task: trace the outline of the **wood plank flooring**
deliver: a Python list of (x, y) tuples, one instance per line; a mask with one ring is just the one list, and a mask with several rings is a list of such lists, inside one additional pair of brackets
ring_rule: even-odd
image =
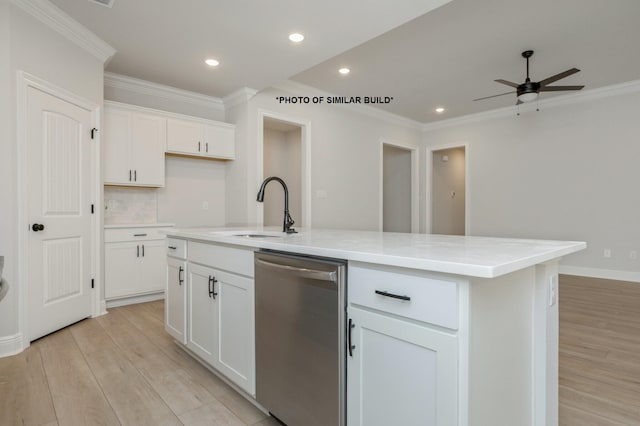
[[(273, 426), (277, 424), (179, 348), (163, 328), (163, 301), (111, 308), (108, 315), (83, 321), (37, 341), (21, 354), (0, 359), (0, 425), (188, 425)], [(640, 425), (640, 284), (562, 275), (560, 282), (560, 426), (599, 426)]]
[(559, 280), (560, 286), (559, 300), (560, 322), (559, 386), (560, 398), (560, 426), (595, 426), (640, 425), (640, 283), (636, 283), (561, 275)]
[(34, 342), (26, 351), (16, 356), (0, 358), (0, 425), (60, 425), (186, 425), (271, 426), (279, 424), (259, 410), (179, 348), (163, 328), (163, 301), (109, 309), (109, 314), (98, 318), (85, 320)]

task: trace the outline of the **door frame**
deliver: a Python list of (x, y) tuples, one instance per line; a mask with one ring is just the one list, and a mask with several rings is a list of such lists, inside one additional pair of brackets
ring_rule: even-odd
[[(302, 180), (301, 185), (301, 214), (304, 228), (311, 229), (311, 122), (303, 118), (264, 109), (258, 109), (257, 136), (256, 150), (257, 156), (257, 161), (256, 170), (257, 180), (255, 188), (259, 188), (265, 178), (264, 173), (264, 122), (265, 118), (270, 118), (290, 123), (301, 127), (301, 176)], [(256, 203), (257, 225), (263, 225), (264, 221), (264, 210), (263, 203)]]
[(470, 235), (470, 197), (471, 189), (469, 185), (469, 146), (467, 142), (462, 143), (453, 143), (434, 146), (428, 146), (425, 161), (425, 170), (428, 190), (426, 192), (425, 203), (426, 221), (425, 219), (426, 233), (431, 233), (433, 216), (432, 211), (433, 177), (433, 162), (434, 152), (447, 149), (456, 148), (464, 148), (465, 152), (465, 235)]
[(413, 144), (401, 141), (381, 138), (379, 148), (379, 222), (378, 226), (380, 232), (383, 232), (383, 192), (384, 178), (383, 174), (384, 160), (384, 145), (389, 145), (398, 148), (410, 151), (411, 157), (411, 233), (419, 233), (419, 227), (419, 147)]
[[(27, 152), (28, 134), (26, 130), (27, 116), (27, 95), (29, 87), (35, 89), (91, 112), (91, 126), (100, 130), (101, 116), (101, 109), (100, 105), (79, 96), (47, 81), (23, 71), (17, 71), (17, 103), (16, 126), (17, 158), (17, 185), (18, 263), (17, 280), (19, 284), (18, 301), (18, 334), (22, 342), (21, 351), (30, 346), (29, 335), (29, 320), (28, 303), (29, 292), (28, 285), (29, 275), (27, 266), (28, 248), (28, 223), (27, 218), (28, 208), (27, 195), (27, 165), (28, 161)], [(101, 142), (100, 131), (98, 131), (90, 149), (91, 165), (92, 169), (91, 178), (91, 198), (95, 208), (91, 223), (91, 274), (96, 283), (93, 291), (91, 311), (93, 317), (106, 313), (106, 306), (100, 299), (102, 284), (102, 262), (101, 257), (102, 233), (102, 203), (101, 166), (100, 162)]]

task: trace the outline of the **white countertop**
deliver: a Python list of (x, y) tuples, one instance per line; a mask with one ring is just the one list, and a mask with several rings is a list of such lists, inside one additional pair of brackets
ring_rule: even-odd
[[(231, 228), (178, 228), (163, 230), (169, 236), (243, 246), (276, 250), (318, 256), (463, 275), (490, 278), (499, 276), (585, 249), (586, 242), (518, 239), (420, 234), (386, 233), (369, 231), (300, 229), (298, 234), (282, 234), (278, 228), (235, 227)], [(251, 232), (260, 233), (260, 231), (276, 236), (265, 238), (253, 238), (232, 235)]]
[(105, 224), (103, 229), (109, 229), (132, 228), (136, 228), (157, 227), (172, 227), (176, 225), (172, 223), (143, 223), (141, 224)]

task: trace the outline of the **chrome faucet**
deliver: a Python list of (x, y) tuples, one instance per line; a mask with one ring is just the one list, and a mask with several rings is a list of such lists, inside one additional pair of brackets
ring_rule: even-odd
[(285, 183), (282, 179), (278, 177), (272, 176), (265, 179), (261, 185), (257, 195), (257, 202), (264, 202), (264, 195), (265, 189), (267, 184), (273, 180), (278, 181), (282, 186), (284, 190), (284, 211), (283, 228), (283, 232), (288, 233), (286, 234), (297, 233), (291, 226), (295, 223), (289, 213), (288, 202), (288, 189)]

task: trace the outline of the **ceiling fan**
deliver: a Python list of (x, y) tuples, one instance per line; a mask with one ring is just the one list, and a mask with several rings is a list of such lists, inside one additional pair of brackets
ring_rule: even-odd
[(581, 90), (585, 85), (559, 86), (548, 86), (552, 83), (576, 73), (581, 70), (573, 68), (547, 78), (538, 82), (532, 82), (529, 77), (529, 58), (534, 54), (533, 50), (522, 51), (522, 56), (527, 60), (527, 74), (525, 82), (521, 84), (514, 83), (506, 80), (498, 79), (493, 81), (515, 88), (517, 90), (499, 94), (475, 99), (472, 101), (477, 101), (515, 93), (517, 94), (517, 101), (516, 105), (526, 102), (533, 101), (537, 99), (540, 92), (551, 91), (562, 91)]

